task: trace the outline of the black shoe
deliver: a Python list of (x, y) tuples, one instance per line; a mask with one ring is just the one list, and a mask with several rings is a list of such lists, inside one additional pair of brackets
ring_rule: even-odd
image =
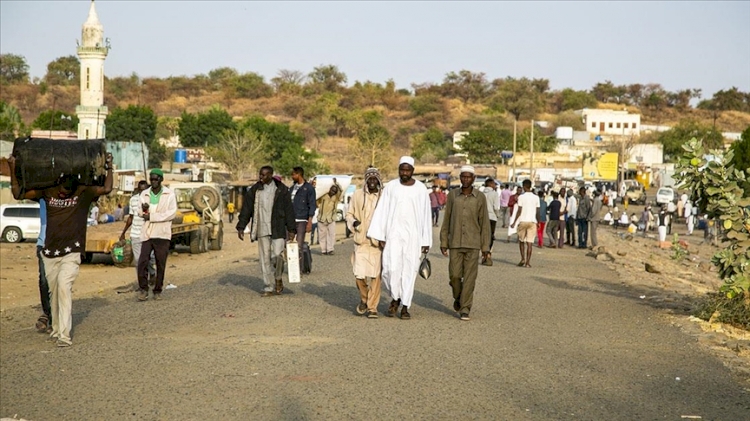
[(386, 314), (389, 317), (395, 317), (398, 310), (398, 308), (400, 304), (400, 300), (392, 300), (389, 306), (388, 311)]
[(408, 313), (408, 308), (407, 306), (403, 306), (401, 309), (401, 315), (400, 315), (402, 320), (409, 320), (411, 317), (409, 311)]
[(373, 319), (377, 319), (378, 318), (378, 314), (377, 311), (369, 311), (367, 315), (367, 318)]
[(361, 302), (357, 305), (356, 310), (357, 314), (362, 315), (367, 311), (367, 307), (366, 303), (362, 302)]
[(453, 307), (454, 311), (459, 312), (460, 308), (461, 308), (460, 304), (460, 300), (454, 300)]

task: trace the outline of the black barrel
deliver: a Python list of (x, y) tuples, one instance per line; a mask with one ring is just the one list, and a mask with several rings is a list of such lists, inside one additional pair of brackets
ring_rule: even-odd
[(42, 189), (57, 185), (62, 177), (70, 175), (77, 177), (80, 185), (102, 185), (106, 177), (105, 163), (106, 155), (106, 145), (104, 139), (79, 140), (57, 140), (46, 138), (37, 138), (25, 137), (14, 140), (13, 155), (16, 160), (15, 168), (17, 181), (22, 191)]

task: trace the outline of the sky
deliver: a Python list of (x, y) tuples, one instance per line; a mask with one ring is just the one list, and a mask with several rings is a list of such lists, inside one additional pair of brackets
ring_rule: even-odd
[[(609, 80), (616, 84), (659, 83), (667, 90), (699, 88), (708, 99), (714, 92), (734, 86), (750, 92), (750, 1), (719, 2), (568, 1), (482, 2), (418, 1), (247, 2), (241, 1), (130, 1), (98, 0), (95, 7), (112, 46), (104, 68), (108, 77), (136, 74), (144, 78), (204, 74), (217, 67), (230, 66), (241, 72), (255, 72), (270, 80), (281, 68), (309, 73), (315, 66), (333, 64), (347, 75), (350, 86), (355, 80), (383, 83), (392, 78), (399, 88), (410, 88), (412, 83), (440, 83), (448, 72), (464, 70), (485, 73), (488, 79), (511, 77), (549, 78), (552, 89), (589, 89), (597, 83)], [(32, 77), (44, 77), (47, 63), (59, 57), (73, 54), (89, 9), (89, 1), (27, 1), (0, 0), (0, 52), (26, 56)]]

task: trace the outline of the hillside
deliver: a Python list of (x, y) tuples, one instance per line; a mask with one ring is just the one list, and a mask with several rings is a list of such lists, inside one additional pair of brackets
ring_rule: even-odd
[[(435, 128), (447, 138), (455, 131), (487, 125), (512, 127), (512, 107), (506, 103), (496, 104), (499, 94), (485, 93), (483, 98), (461, 97), (461, 93), (451, 94), (444, 85), (423, 87), (415, 86), (416, 95), (408, 91), (396, 89), (392, 83), (381, 84), (356, 82), (353, 86), (300, 84), (291, 89), (272, 89), (267, 92), (239, 91), (227, 84), (198, 83), (196, 78), (143, 79), (130, 83), (133, 77), (108, 79), (105, 85), (105, 104), (111, 109), (133, 105), (147, 105), (161, 118), (179, 118), (183, 112), (199, 113), (218, 106), (236, 118), (259, 114), (271, 122), (289, 123), (292, 129), (304, 135), (307, 147), (320, 153), (331, 170), (337, 172), (359, 172), (362, 164), (354, 159), (349, 148), (354, 138), (353, 122), (369, 111), (375, 111), (382, 117), (379, 123), (386, 128), (392, 137), (392, 158), (411, 152), (415, 136)], [(79, 86), (23, 83), (1, 86), (0, 99), (17, 108), (21, 118), (28, 128), (41, 112), (54, 109), (73, 114), (79, 101)], [(642, 124), (673, 125), (688, 118), (709, 126), (715, 124), (721, 132), (740, 132), (750, 125), (750, 113), (735, 111), (711, 112), (704, 109), (662, 106), (657, 109), (593, 101), (599, 108), (622, 109), (642, 114)], [(578, 120), (572, 113), (572, 108), (564, 111), (560, 105), (560, 92), (542, 89), (538, 96), (538, 105), (531, 114), (521, 117), (520, 128), (528, 127), (530, 116), (550, 122), (549, 133), (558, 125), (576, 125)], [(498, 91), (504, 86), (493, 81)]]

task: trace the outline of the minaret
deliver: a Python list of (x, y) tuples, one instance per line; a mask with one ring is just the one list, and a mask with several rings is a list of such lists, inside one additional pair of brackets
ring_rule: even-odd
[(104, 71), (104, 62), (109, 50), (109, 41), (105, 41), (103, 34), (103, 27), (99, 21), (95, 8), (95, 2), (92, 0), (87, 20), (82, 26), (82, 39), (77, 49), (77, 53), (80, 60), (80, 89), (81, 93), (80, 105), (76, 107), (76, 113), (79, 119), (78, 132), (78, 139), (89, 139), (104, 138), (106, 134), (104, 122), (108, 113), (107, 107), (103, 105)]

